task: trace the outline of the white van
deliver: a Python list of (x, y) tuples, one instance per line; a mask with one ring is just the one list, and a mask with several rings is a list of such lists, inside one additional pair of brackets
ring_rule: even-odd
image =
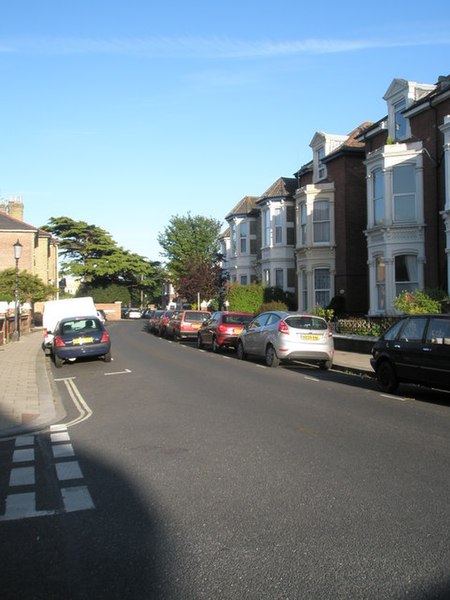
[(57, 323), (64, 317), (72, 317), (83, 316), (96, 317), (97, 313), (95, 305), (92, 297), (81, 297), (58, 300), (44, 301), (43, 316), (44, 340), (43, 345), (44, 349), (49, 348), (53, 339), (53, 331)]

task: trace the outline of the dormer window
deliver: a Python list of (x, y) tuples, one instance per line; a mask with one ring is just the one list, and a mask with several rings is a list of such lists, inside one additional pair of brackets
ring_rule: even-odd
[(394, 104), (394, 116), (395, 136), (395, 140), (401, 140), (405, 138), (407, 133), (407, 122), (403, 114), (406, 107), (406, 102), (405, 98), (404, 98)]
[(325, 150), (323, 146), (317, 150), (317, 167), (318, 179), (320, 180), (325, 178), (326, 176), (326, 167), (324, 163), (323, 164), (323, 160), (325, 156)]

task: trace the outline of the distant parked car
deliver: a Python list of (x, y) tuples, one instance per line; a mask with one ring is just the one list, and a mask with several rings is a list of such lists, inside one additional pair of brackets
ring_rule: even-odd
[(163, 314), (165, 310), (159, 309), (153, 311), (153, 313), (150, 317), (148, 323), (148, 332), (153, 333), (155, 333), (158, 322), (160, 318)]
[(105, 362), (111, 362), (111, 344), (110, 337), (103, 324), (97, 317), (86, 316), (88, 317), (68, 317), (60, 320), (55, 329), (51, 347), (51, 355), (56, 367), (60, 368), (66, 360), (72, 361), (78, 358), (93, 357), (103, 357)]
[(163, 313), (155, 323), (154, 331), (155, 335), (162, 337), (167, 337), (167, 326), (170, 320), (174, 315), (178, 311), (172, 310), (164, 310)]
[(206, 345), (210, 346), (213, 352), (217, 352), (224, 347), (236, 347), (239, 334), (243, 331), (244, 326), (252, 320), (254, 316), (250, 313), (226, 311), (218, 311), (213, 313), (209, 319), (202, 324), (197, 334), (197, 344), (198, 348), (202, 348)]
[(127, 314), (126, 313), (126, 318), (133, 319), (140, 319), (141, 317), (141, 310), (137, 308), (129, 308)]
[(395, 392), (400, 383), (412, 383), (450, 391), (450, 315), (423, 314), (402, 317), (383, 334), (373, 346), (371, 364), (375, 372), (380, 390), (387, 392)]
[(166, 326), (166, 337), (171, 337), (176, 340), (179, 339), (197, 339), (197, 333), (203, 322), (209, 318), (211, 313), (207, 311), (189, 310), (179, 310), (181, 311), (176, 311)]
[(250, 355), (264, 357), (268, 367), (277, 367), (281, 361), (299, 361), (318, 364), (321, 369), (328, 369), (332, 367), (334, 352), (334, 346), (331, 328), (323, 317), (313, 315), (283, 311), (272, 311), (262, 313), (254, 318), (239, 336), (237, 348), (238, 358), (243, 359)]

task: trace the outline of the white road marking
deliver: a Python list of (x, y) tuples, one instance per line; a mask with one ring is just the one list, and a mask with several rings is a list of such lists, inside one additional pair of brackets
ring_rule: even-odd
[(63, 488), (61, 491), (66, 512), (73, 512), (83, 510), (95, 509), (95, 506), (89, 492), (87, 486), (81, 486), (77, 487)]
[(33, 466), (23, 467), (13, 468), (10, 473), (10, 477), (9, 486), (12, 487), (24, 485), (35, 485), (35, 470)]
[(34, 444), (34, 436), (32, 435), (24, 435), (16, 438), (15, 445), (15, 447), (28, 446), (33, 446)]
[(75, 455), (74, 450), (71, 444), (67, 444), (60, 444), (52, 446), (52, 450), (54, 458), (62, 458), (71, 457)]
[(26, 449), (22, 449), (16, 450), (14, 451), (12, 461), (13, 463), (22, 462), (34, 461), (35, 456), (34, 452), (34, 448), (28, 448)]
[(93, 412), (82, 396), (78, 389), (73, 381), (73, 378), (68, 378), (66, 379), (62, 379), (64, 382), (71, 398), (79, 412), (79, 417), (65, 424), (66, 428), (80, 423), (86, 420), (92, 416)]
[(380, 396), (389, 399), (398, 400), (403, 402), (407, 401), (407, 398), (404, 398), (397, 396), (385, 394), (380, 394)]
[(304, 376), (304, 379), (311, 381), (317, 382), (321, 381), (320, 380), (311, 376)]
[(6, 507), (5, 514), (0, 517), (0, 521), (5, 521), (16, 520), (26, 518), (38, 517), (52, 515), (56, 514), (54, 510), (48, 511), (37, 511), (35, 507), (36, 506), (35, 493), (33, 492), (27, 492), (29, 493), (13, 494), (9, 495), (6, 499)]
[(127, 374), (132, 372), (131, 370), (127, 369), (123, 370), (125, 371), (115, 372), (104, 373), (105, 376), (112, 375)]
[(70, 441), (69, 433), (67, 431), (63, 431), (50, 433), (50, 438), (52, 443), (58, 442), (69, 441)]
[(80, 467), (78, 461), (71, 461), (69, 462), (63, 462), (55, 464), (58, 479), (61, 481), (65, 481), (75, 479), (82, 479), (83, 475)]

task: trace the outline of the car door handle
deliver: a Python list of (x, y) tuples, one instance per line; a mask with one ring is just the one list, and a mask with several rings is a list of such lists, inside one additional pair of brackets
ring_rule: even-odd
[(432, 348), (428, 347), (424, 347), (422, 350), (425, 352), (431, 352), (432, 350)]

